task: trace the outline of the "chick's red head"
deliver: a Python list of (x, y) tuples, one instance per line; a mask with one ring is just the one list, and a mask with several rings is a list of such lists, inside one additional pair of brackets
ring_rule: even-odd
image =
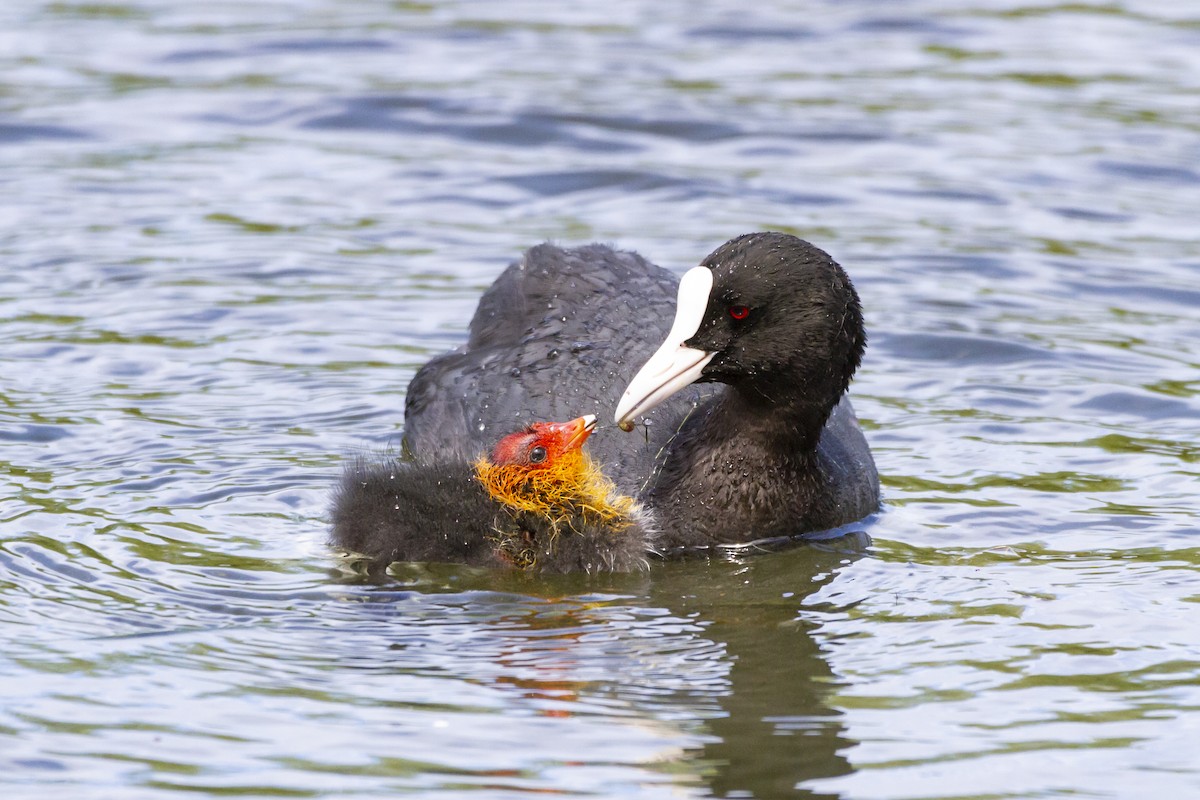
[(513, 512), (529, 512), (541, 514), (550, 519), (569, 516), (580, 503), (591, 505), (595, 496), (606, 494), (611, 487), (582, 451), (582, 446), (595, 427), (595, 416), (587, 415), (568, 422), (538, 422), (521, 431), (504, 437), (494, 448), (489, 458), (481, 458), (475, 463), (477, 478), (493, 498)]
[(539, 422), (501, 439), (488, 456), (475, 461), (476, 478), (491, 497), (503, 507), (511, 519), (519, 522), (512, 531), (501, 524), (496, 529), (495, 541), (498, 555), (507, 562), (522, 568), (533, 568), (554, 548), (557, 537), (572, 532), (578, 533), (589, 526), (602, 528), (614, 536), (630, 526), (639, 508), (631, 498), (618, 495), (613, 485), (582, 451), (582, 446), (595, 428), (596, 420), (592, 414), (567, 422)]
[(535, 422), (522, 431), (508, 435), (500, 440), (493, 449), (490, 461), (497, 466), (511, 466), (533, 470), (548, 469), (561, 465), (561, 459), (571, 454), (579, 453), (584, 443), (595, 428), (596, 420), (595, 415), (586, 415), (567, 422)]

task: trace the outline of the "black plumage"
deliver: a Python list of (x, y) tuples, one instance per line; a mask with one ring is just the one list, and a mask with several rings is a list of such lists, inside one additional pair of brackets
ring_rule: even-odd
[[(620, 491), (644, 500), (662, 529), (662, 547), (690, 547), (825, 530), (860, 519), (879, 508), (879, 487), (874, 461), (844, 392), (862, 357), (866, 340), (858, 297), (844, 271), (822, 250), (791, 235), (762, 232), (732, 239), (702, 262), (714, 273), (707, 310), (689, 345), (713, 354), (698, 381), (636, 418), (638, 430), (626, 435), (609, 426), (592, 436), (591, 453)], [(481, 452), (492, 435), (538, 419), (561, 419), (589, 412), (609, 419), (628, 382), (662, 342), (674, 318), (677, 278), (637, 255), (596, 244), (569, 250), (543, 243), (505, 270), (480, 300), (465, 346), (428, 362), (411, 381), (406, 402), (405, 450), (429, 458), (449, 458)], [(733, 305), (747, 308), (744, 321), (729, 316)]]

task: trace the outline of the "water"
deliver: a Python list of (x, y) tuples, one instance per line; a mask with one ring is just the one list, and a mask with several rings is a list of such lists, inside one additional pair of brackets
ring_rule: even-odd
[[(1186, 3), (836, 2), (546, 4), (529, 2), (18, 2), (0, 8), (0, 599), (0, 789), (5, 797), (516, 797), (544, 791), (603, 797), (718, 796), (880, 798), (1186, 797), (1200, 792), (1199, 532), (1200, 370), (1200, 16)], [(327, 494), (345, 454), (398, 445), (405, 384), (424, 360), (460, 342), (479, 291), (524, 248), (540, 241), (617, 243), (681, 272), (731, 235), (766, 228), (794, 231), (826, 248), (850, 270), (866, 305), (871, 346), (852, 391), (885, 482), (886, 508), (853, 536), (801, 549), (659, 565), (650, 575), (536, 579), (439, 566), (403, 568), (388, 585), (365, 585), (344, 571), (324, 543)]]

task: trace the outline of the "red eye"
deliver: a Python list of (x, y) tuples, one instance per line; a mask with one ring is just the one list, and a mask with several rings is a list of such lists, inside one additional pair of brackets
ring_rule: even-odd
[(728, 308), (728, 312), (731, 318), (738, 321), (746, 319), (750, 313), (749, 307), (742, 305), (733, 305)]

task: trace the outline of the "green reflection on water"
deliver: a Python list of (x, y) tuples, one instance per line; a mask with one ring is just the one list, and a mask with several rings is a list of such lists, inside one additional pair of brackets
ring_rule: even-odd
[(1200, 381), (1163, 380), (1144, 385), (1148, 391), (1180, 397), (1193, 397), (1200, 393)]
[(965, 483), (954, 483), (913, 476), (886, 474), (881, 476), (881, 482), (887, 487), (915, 493), (935, 491), (952, 493), (971, 492), (996, 487), (1027, 489), (1035, 491), (1056, 493), (1071, 492), (1118, 492), (1130, 490), (1133, 485), (1128, 481), (1110, 477), (1071, 471), (1060, 471), (1033, 475), (1011, 476), (985, 474)]
[(155, 76), (148, 76), (125, 73), (115, 73), (104, 76), (113, 92), (118, 94), (148, 89), (170, 88), (175, 83), (169, 79)]
[(838, 705), (847, 709), (892, 710), (918, 707), (928, 703), (966, 701), (976, 694), (968, 690), (948, 689), (938, 690), (925, 689), (903, 697), (860, 695), (838, 695)]
[(977, 11), (975, 15), (1003, 18), (1026, 18), (1046, 16), (1063, 13), (1084, 14), (1092, 15), (1135, 16), (1128, 13), (1121, 5), (1113, 4), (1062, 3), (1042, 6), (1024, 6), (1012, 9)]
[(667, 87), (684, 91), (693, 92), (703, 92), (714, 91), (722, 88), (722, 84), (716, 81), (708, 80), (687, 80), (670, 78), (664, 82)]
[(1076, 687), (1092, 691), (1119, 693), (1158, 691), (1170, 688), (1189, 688), (1195, 686), (1197, 672), (1200, 668), (1200, 661), (1176, 660), (1163, 662), (1142, 669), (1104, 673), (1059, 675), (1055, 674), (1025, 675), (997, 688), (1001, 690), (1017, 690), (1046, 687)]
[(960, 61), (976, 59), (983, 60), (997, 59), (1003, 56), (1003, 52), (994, 50), (982, 51), (974, 51), (952, 46), (940, 45), (927, 45), (922, 48), (925, 53), (942, 56), (955, 61)]
[(1116, 549), (1068, 550), (1057, 549), (1040, 542), (1026, 542), (998, 547), (980, 548), (948, 547), (924, 547), (894, 540), (875, 540), (874, 555), (886, 561), (918, 563), (933, 566), (975, 566), (991, 563), (1012, 563), (1017, 560), (1031, 564), (1069, 563), (1073, 565), (1098, 564), (1113, 568), (1121, 568), (1130, 563), (1154, 564), (1159, 568), (1178, 568), (1187, 571), (1200, 566), (1200, 548), (1171, 549), (1156, 547), (1147, 547)]
[(327, 794), (324, 790), (311, 790), (289, 789), (276, 786), (250, 784), (242, 785), (182, 784), (159, 780), (150, 780), (141, 785), (149, 788), (216, 796), (247, 797), (263, 796), (268, 797), (315, 797)]
[(248, 233), (298, 233), (304, 229), (299, 226), (289, 226), (272, 223), (258, 222), (248, 220), (232, 214), (217, 212), (209, 214), (204, 217), (205, 221), (234, 226)]
[(93, 3), (82, 3), (78, 4), (64, 3), (51, 3), (46, 10), (48, 14), (60, 16), (84, 18), (130, 19), (143, 19), (147, 17), (146, 12), (140, 8), (128, 5)]

